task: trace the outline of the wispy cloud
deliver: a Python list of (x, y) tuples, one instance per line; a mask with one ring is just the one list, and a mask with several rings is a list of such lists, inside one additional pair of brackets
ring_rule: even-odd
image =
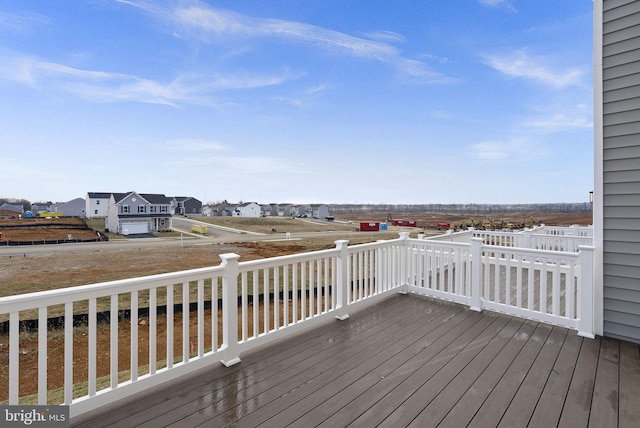
[(514, 78), (521, 78), (534, 81), (557, 88), (561, 88), (569, 86), (580, 85), (587, 72), (584, 68), (578, 67), (563, 68), (549, 64), (550, 60), (545, 57), (529, 55), (525, 49), (524, 49), (504, 55), (485, 55), (484, 60), (487, 65), (508, 76)]
[(545, 156), (547, 152), (545, 148), (527, 139), (521, 138), (514, 138), (514, 139), (503, 141), (486, 141), (474, 144), (470, 148), (470, 152), (471, 156), (481, 160), (494, 161), (501, 161), (505, 160), (516, 161), (522, 161), (536, 159)]
[(401, 74), (424, 83), (440, 83), (452, 81), (449, 77), (431, 69), (427, 64), (402, 56), (396, 47), (388, 43), (401, 41), (403, 36), (390, 32), (379, 32), (370, 34), (368, 38), (358, 37), (329, 29), (305, 23), (277, 19), (257, 18), (225, 10), (217, 9), (198, 1), (190, 2), (187, 7), (180, 3), (174, 7), (168, 6), (164, 7), (144, 1), (126, 0), (119, 0), (120, 2), (140, 8), (170, 26), (170, 31), (178, 37), (191, 38), (210, 43), (228, 43), (232, 39), (258, 38), (263, 39), (275, 39), (328, 51), (332, 53), (380, 62), (393, 67)]
[(517, 11), (516, 9), (512, 4), (510, 0), (478, 0), (481, 5), (489, 7), (506, 9), (514, 12)]
[(591, 129), (593, 126), (592, 116), (581, 108), (575, 108), (568, 111), (549, 113), (523, 121), (524, 126), (533, 128), (548, 132), (555, 132), (579, 129)]
[(13, 34), (17, 34), (24, 35), (33, 33), (37, 29), (44, 25), (48, 25), (49, 22), (48, 18), (40, 14), (32, 13), (19, 14), (0, 11), (0, 31), (5, 30)]
[(271, 75), (255, 75), (247, 73), (238, 73), (230, 74), (212, 73), (188, 74), (180, 75), (167, 82), (162, 82), (121, 73), (80, 69), (34, 57), (16, 54), (0, 55), (0, 80), (8, 80), (34, 87), (42, 86), (70, 92), (81, 98), (97, 102), (109, 102), (126, 101), (177, 106), (184, 103), (207, 105), (212, 103), (211, 95), (216, 92), (232, 89), (247, 89), (276, 85), (298, 77), (287, 71)]

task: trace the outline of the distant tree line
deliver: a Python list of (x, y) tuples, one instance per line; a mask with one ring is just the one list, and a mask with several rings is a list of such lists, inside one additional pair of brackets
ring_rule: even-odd
[(507, 213), (574, 213), (583, 212), (587, 213), (592, 211), (592, 204), (588, 203), (538, 203), (536, 204), (329, 204), (329, 210), (333, 215), (340, 214), (354, 214), (372, 212), (408, 214), (411, 213), (422, 213), (429, 212), (451, 214), (464, 214), (485, 215)]

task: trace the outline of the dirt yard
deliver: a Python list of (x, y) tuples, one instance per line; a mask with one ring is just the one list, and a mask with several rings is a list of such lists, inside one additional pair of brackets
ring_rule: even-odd
[[(98, 251), (91, 253), (67, 253), (20, 257), (0, 257), (0, 297), (37, 291), (188, 269), (216, 265), (220, 263), (219, 255), (226, 252), (239, 253), (242, 261), (317, 250), (334, 247), (333, 238), (295, 241), (237, 243), (232, 246), (201, 246), (109, 251)], [(37, 336), (31, 333), (22, 333), (20, 343), (20, 396), (26, 396), (37, 393)], [(62, 387), (63, 382), (63, 371), (64, 347), (62, 334), (58, 331), (50, 331), (48, 349), (48, 385), (50, 389)], [(551, 214), (539, 213), (531, 215), (538, 221), (550, 225), (591, 224), (591, 216), (583, 214)], [(109, 328), (98, 328), (98, 376), (107, 375), (109, 370)], [(397, 215), (393, 217), (417, 221), (419, 227), (427, 227), (440, 221), (453, 223), (465, 220), (468, 216), (449, 216), (434, 214), (418, 215)], [(119, 369), (124, 370), (129, 366), (129, 320), (120, 324), (119, 349)], [(8, 385), (8, 337), (0, 334), (0, 385)], [(86, 362), (87, 344), (87, 333), (81, 327), (74, 333), (74, 360)], [(148, 350), (143, 344), (148, 342), (148, 330), (145, 319), (140, 319), (140, 345), (139, 362), (148, 361)], [(166, 317), (159, 315), (158, 328), (158, 359), (165, 358), (165, 345), (162, 341), (167, 322)], [(345, 216), (344, 220), (350, 220), (354, 223), (361, 221), (387, 221), (386, 215), (382, 213), (363, 216)], [(349, 241), (353, 244), (383, 239), (377, 235), (354, 233)], [(87, 378), (87, 367), (79, 363), (74, 369), (74, 381), (81, 382)], [(180, 331), (182, 319), (178, 313), (174, 321), (176, 331)], [(0, 391), (0, 402), (8, 398), (8, 390), (4, 386)], [(174, 343), (175, 356), (181, 355), (181, 343)], [(190, 334), (190, 348), (196, 341), (196, 331)], [(266, 228), (269, 224), (258, 224), (253, 227)], [(384, 238), (397, 236), (395, 231)], [(410, 228), (417, 232), (420, 228)]]

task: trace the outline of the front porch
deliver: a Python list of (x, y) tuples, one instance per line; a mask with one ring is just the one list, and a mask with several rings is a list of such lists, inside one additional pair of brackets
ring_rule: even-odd
[(346, 321), (333, 320), (328, 324), (243, 355), (242, 362), (231, 367), (216, 364), (126, 400), (76, 418), (73, 427), (152, 427), (235, 426), (252, 427), (317, 426), (460, 427), (464, 426), (547, 427), (563, 426), (630, 427), (640, 424), (640, 357), (638, 345), (607, 338), (586, 339), (566, 328), (488, 311), (476, 313), (461, 305), (439, 301), (416, 295), (396, 295), (354, 314)]

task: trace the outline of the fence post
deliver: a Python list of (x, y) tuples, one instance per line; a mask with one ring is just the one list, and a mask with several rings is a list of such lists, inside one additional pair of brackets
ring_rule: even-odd
[(334, 318), (341, 320), (345, 320), (349, 318), (348, 310), (349, 292), (349, 288), (347, 271), (348, 261), (348, 240), (338, 240), (334, 242), (339, 253), (337, 257), (337, 269), (335, 291), (336, 289), (337, 314)]
[(399, 288), (398, 292), (401, 294), (408, 294), (408, 267), (409, 259), (408, 255), (409, 249), (407, 243), (409, 235), (409, 232), (399, 232), (399, 236), (402, 241), (402, 249), (400, 252), (399, 262), (400, 264), (399, 268), (400, 280)]
[(594, 264), (593, 262), (594, 258), (595, 247), (591, 246), (578, 246), (579, 253), (580, 274), (579, 289), (579, 310), (580, 317), (578, 321), (578, 335), (584, 337), (595, 339), (594, 330), (594, 291), (595, 287), (593, 270)]
[(223, 323), (222, 327), (223, 333), (223, 343), (221, 348), (223, 349), (223, 358), (221, 362), (228, 367), (240, 362), (238, 340), (238, 282), (237, 280), (239, 271), (238, 260), (240, 256), (234, 253), (220, 254), (221, 261), (221, 266), (225, 268), (222, 278), (222, 317)]
[(471, 310), (480, 312), (482, 311), (481, 288), (481, 277), (482, 279), (481, 270), (482, 263), (481, 256), (481, 249), (483, 242), (483, 238), (471, 238), (471, 245), (470, 249), (471, 253), (471, 295), (470, 308)]

